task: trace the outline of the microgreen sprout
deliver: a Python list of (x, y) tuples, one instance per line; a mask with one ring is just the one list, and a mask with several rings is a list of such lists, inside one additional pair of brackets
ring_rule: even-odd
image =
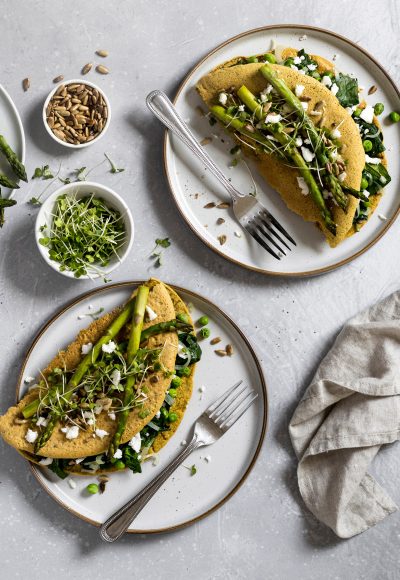
[(92, 194), (82, 198), (78, 199), (75, 194), (69, 195), (58, 196), (55, 209), (52, 215), (53, 220), (47, 229), (47, 235), (39, 239), (39, 243), (48, 248), (50, 259), (58, 262), (60, 271), (68, 270), (74, 272), (75, 277), (94, 274), (99, 272), (99, 267), (107, 267), (113, 255), (119, 259), (118, 252), (125, 240), (125, 229), (121, 214), (116, 210), (108, 206), (101, 198), (97, 198)]
[(109, 162), (110, 164), (110, 172), (114, 174), (123, 172), (126, 169), (122, 168), (117, 168), (116, 166), (109, 156), (105, 153), (104, 154), (104, 155)]
[(169, 247), (171, 244), (168, 237), (167, 238), (161, 239), (159, 238), (155, 240), (155, 246), (152, 252), (150, 257), (155, 259), (154, 263), (155, 267), (159, 267), (163, 264), (162, 260), (163, 250)]

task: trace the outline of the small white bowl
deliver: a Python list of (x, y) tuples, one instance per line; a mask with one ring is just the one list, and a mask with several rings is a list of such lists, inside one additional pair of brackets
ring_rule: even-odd
[[(72, 80), (63, 81), (56, 86), (49, 94), (44, 103), (42, 115), (44, 125), (47, 132), (57, 143), (69, 148), (76, 149), (88, 147), (101, 139), (107, 131), (111, 120), (111, 109), (109, 100), (103, 90), (95, 84), (89, 81), (81, 79), (70, 79)], [(70, 84), (83, 84), (95, 89), (101, 94), (107, 106), (108, 114), (106, 122), (101, 132), (95, 138), (88, 142), (77, 144), (69, 143), (60, 139), (56, 136), (48, 125), (46, 112), (48, 104), (60, 85), (67, 85)]]
[[(35, 226), (35, 237), (38, 250), (45, 261), (52, 269), (65, 276), (77, 280), (95, 279), (106, 276), (120, 265), (125, 260), (131, 249), (134, 238), (134, 224), (131, 212), (126, 204), (118, 194), (106, 186), (93, 182), (85, 182), (76, 182), (64, 185), (50, 195), (42, 205), (37, 216)], [(112, 257), (108, 266), (104, 267), (96, 266), (96, 271), (91, 272), (90, 275), (84, 275), (75, 279), (74, 272), (67, 270), (61, 272), (59, 263), (50, 259), (47, 247), (40, 244), (39, 239), (46, 235), (45, 232), (41, 232), (40, 229), (43, 225), (51, 225), (53, 217), (52, 215), (57, 198), (62, 194), (77, 194), (78, 199), (93, 193), (97, 197), (101, 198), (111, 207), (119, 211), (124, 221), (126, 237), (123, 245), (119, 250), (119, 259), (116, 257)]]

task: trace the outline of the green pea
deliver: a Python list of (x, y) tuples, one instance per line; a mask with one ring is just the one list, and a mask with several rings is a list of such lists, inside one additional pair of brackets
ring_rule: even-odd
[(203, 315), (203, 316), (199, 318), (198, 323), (199, 326), (206, 326), (209, 322), (209, 320), (207, 316)]
[(400, 114), (397, 112), (394, 111), (390, 113), (389, 117), (392, 122), (396, 123), (400, 121)]
[(256, 56), (252, 56), (247, 58), (246, 57), (246, 62), (249, 63), (258, 63), (258, 58)]
[(209, 328), (208, 327), (204, 327), (200, 329), (199, 333), (201, 337), (202, 338), (204, 339), (209, 338), (209, 337), (211, 333)]
[(291, 57), (290, 57), (284, 61), (284, 66), (292, 66), (290, 65), (294, 64), (294, 59)]
[(188, 367), (184, 367), (182, 370), (181, 368), (179, 372), (180, 376), (189, 377), (191, 373), (191, 369)]
[(99, 489), (99, 487), (97, 484), (93, 483), (88, 485), (87, 485), (86, 489), (89, 494), (94, 494), (98, 493)]
[(114, 465), (115, 468), (119, 470), (121, 470), (125, 469), (125, 464), (122, 460), (118, 460)]
[(368, 181), (367, 179), (363, 177), (361, 181), (361, 191), (363, 191), (368, 188)]
[(264, 56), (264, 61), (268, 62), (273, 64), (277, 62), (275, 55), (272, 53), (266, 53)]
[(376, 103), (374, 107), (374, 113), (377, 117), (378, 116), (383, 113), (384, 109), (384, 107), (383, 103)]
[(176, 389), (172, 388), (170, 388), (168, 392), (169, 394), (172, 398), (176, 398), (177, 393)]
[(317, 80), (321, 80), (321, 77), (318, 71), (314, 70), (313, 72), (312, 70), (311, 76)]
[(163, 417), (167, 418), (168, 416), (168, 411), (165, 407), (161, 407), (160, 412), (162, 416), (163, 414)]
[(363, 147), (366, 153), (372, 150), (373, 146), (372, 142), (368, 139), (363, 141)]
[(353, 113), (353, 116), (358, 117), (361, 115), (362, 111), (362, 109), (360, 108), (356, 108)]
[(190, 321), (188, 315), (185, 313), (179, 313), (178, 315), (177, 313), (176, 319), (182, 322), (187, 324), (191, 322)]
[(176, 413), (172, 412), (170, 412), (168, 416), (168, 421), (170, 422), (174, 422), (178, 419), (178, 415)]
[(177, 376), (173, 378), (171, 382), (171, 387), (175, 389), (179, 387), (181, 385), (182, 381), (183, 380), (179, 377)]

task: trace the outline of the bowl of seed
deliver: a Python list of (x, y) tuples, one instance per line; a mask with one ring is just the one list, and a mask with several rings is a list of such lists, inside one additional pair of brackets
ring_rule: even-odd
[(134, 225), (131, 213), (123, 199), (111, 189), (98, 183), (85, 181), (66, 184), (50, 195), (42, 205), (36, 219), (35, 232), (36, 243), (42, 257), (49, 266), (64, 276), (75, 279), (95, 279), (102, 278), (106, 281), (109, 274), (125, 260), (132, 246), (134, 235)]
[(43, 111), (43, 120), (45, 128), (51, 137), (58, 143), (71, 148), (80, 148), (87, 147), (100, 139), (107, 131), (111, 118), (111, 113), (109, 101), (103, 91), (93, 83), (79, 79), (73, 79), (62, 83), (50, 92), (44, 104)]

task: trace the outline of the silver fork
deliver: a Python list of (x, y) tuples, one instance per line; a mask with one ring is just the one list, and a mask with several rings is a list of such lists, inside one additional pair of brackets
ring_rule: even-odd
[(243, 381), (239, 381), (219, 398), (203, 412), (194, 425), (193, 436), (190, 442), (165, 469), (135, 496), (109, 518), (100, 528), (100, 537), (107, 542), (113, 542), (120, 538), (126, 531), (131, 523), (142, 510), (161, 486), (171, 475), (188, 457), (195, 449), (212, 444), (222, 437), (250, 407), (258, 396), (253, 389), (243, 385)]
[(224, 175), (196, 139), (187, 125), (179, 115), (176, 109), (165, 93), (159, 90), (154, 90), (146, 97), (146, 105), (165, 126), (181, 139), (223, 185), (233, 200), (233, 212), (242, 227), (267, 251), (275, 258), (281, 260), (276, 250), (286, 255), (279, 242), (289, 250), (292, 250), (283, 237), (296, 246), (295, 241), (267, 209), (250, 194), (244, 194), (238, 191)]

